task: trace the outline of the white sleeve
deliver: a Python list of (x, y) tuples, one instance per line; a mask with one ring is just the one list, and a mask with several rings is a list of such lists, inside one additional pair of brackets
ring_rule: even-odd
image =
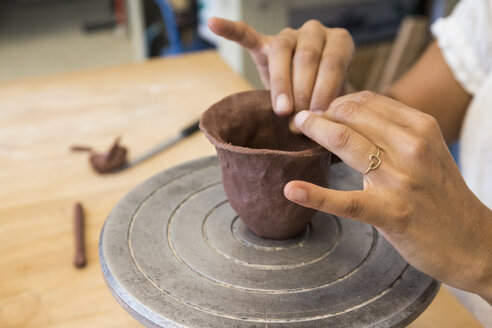
[(461, 0), (455, 8), (450, 16), (438, 20), (432, 25), (431, 30), (439, 45), (442, 54), (457, 80), (462, 86), (467, 91), (472, 95), (476, 93), (484, 82), (492, 67), (492, 0)]

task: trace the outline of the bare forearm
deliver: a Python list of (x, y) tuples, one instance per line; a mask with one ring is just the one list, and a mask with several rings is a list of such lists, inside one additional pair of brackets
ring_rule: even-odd
[(449, 144), (457, 140), (465, 112), (472, 98), (461, 86), (455, 79), (453, 74), (443, 57), (437, 44), (434, 42), (429, 47), (416, 64), (401, 78), (392, 85), (387, 92), (388, 96), (411, 107), (416, 108), (433, 116), (436, 118), (447, 143)]

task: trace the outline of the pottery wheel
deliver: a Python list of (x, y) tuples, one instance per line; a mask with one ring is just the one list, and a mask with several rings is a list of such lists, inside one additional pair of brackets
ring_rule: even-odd
[[(438, 289), (439, 283), (408, 265), (400, 255), (372, 226), (322, 213), (318, 213), (304, 232), (292, 239), (280, 241), (261, 239), (248, 230), (229, 205), (221, 183), (220, 169), (216, 156), (185, 164), (160, 173), (138, 186), (120, 201), (109, 216), (101, 234), (99, 250), (103, 273), (110, 290), (121, 305), (140, 322), (149, 327), (402, 327), (417, 317), (430, 303)], [(362, 180), (360, 175), (342, 163), (331, 166), (331, 187), (341, 190), (360, 189)]]

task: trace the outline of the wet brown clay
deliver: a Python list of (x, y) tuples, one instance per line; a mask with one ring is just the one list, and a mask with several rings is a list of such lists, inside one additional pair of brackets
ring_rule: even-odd
[(230, 204), (248, 228), (260, 237), (274, 239), (286, 239), (301, 233), (314, 215), (316, 211), (293, 203), (286, 199), (283, 193), (283, 189), (286, 183), (292, 180), (303, 180), (327, 187), (331, 153), (303, 135), (292, 134), (288, 127), (288, 118), (278, 116), (273, 113), (269, 91), (249, 91), (232, 95), (211, 106), (201, 117), (200, 128), (215, 147), (221, 164), (223, 185)]
[(126, 148), (120, 145), (120, 137), (117, 137), (113, 144), (107, 153), (98, 153), (94, 152), (92, 148), (88, 146), (82, 145), (74, 145), (70, 147), (71, 151), (78, 152), (90, 152), (89, 162), (90, 162), (93, 169), (98, 173), (102, 174), (109, 173), (113, 173), (116, 169), (121, 167), (127, 163), (127, 154), (128, 152)]
[(76, 203), (74, 207), (74, 233), (75, 245), (74, 266), (77, 268), (81, 268), (85, 267), (87, 263), (85, 251), (84, 230), (84, 213), (83, 208), (81, 203)]
[(92, 166), (95, 171), (100, 174), (109, 173), (113, 172), (116, 168), (123, 166), (127, 161), (127, 149), (119, 144), (120, 138), (118, 137), (113, 144), (108, 153), (104, 154), (92, 153), (89, 159)]

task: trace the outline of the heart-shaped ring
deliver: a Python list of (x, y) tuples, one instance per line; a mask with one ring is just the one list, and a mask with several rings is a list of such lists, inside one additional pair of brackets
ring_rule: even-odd
[(380, 148), (376, 146), (377, 150), (377, 153), (375, 154), (371, 154), (369, 157), (370, 163), (368, 168), (367, 169), (367, 170), (362, 173), (364, 175), (371, 171), (376, 169), (380, 166), (381, 162), (381, 158), (379, 157), (380, 153)]

